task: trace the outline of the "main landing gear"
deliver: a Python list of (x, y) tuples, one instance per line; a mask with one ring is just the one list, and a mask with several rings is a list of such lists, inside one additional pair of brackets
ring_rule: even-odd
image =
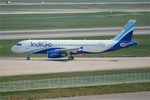
[(68, 59), (70, 61), (74, 60), (74, 56), (69, 56)]

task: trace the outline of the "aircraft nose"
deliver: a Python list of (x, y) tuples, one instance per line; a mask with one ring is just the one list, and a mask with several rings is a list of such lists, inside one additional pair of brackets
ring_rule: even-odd
[(12, 46), (11, 49), (12, 52), (17, 53), (17, 50), (16, 46)]

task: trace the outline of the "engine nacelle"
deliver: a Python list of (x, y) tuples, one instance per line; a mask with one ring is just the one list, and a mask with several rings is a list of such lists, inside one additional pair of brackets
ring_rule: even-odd
[(51, 51), (47, 53), (49, 59), (50, 58), (59, 58), (67, 56), (65, 55), (67, 54), (57, 51)]

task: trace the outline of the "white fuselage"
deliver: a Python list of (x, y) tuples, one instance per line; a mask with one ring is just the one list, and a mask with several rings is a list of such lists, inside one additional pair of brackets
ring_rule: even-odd
[(16, 45), (12, 47), (12, 51), (18, 53), (32, 53), (47, 49), (56, 48), (70, 49), (73, 48), (80, 48), (79, 50), (93, 53), (102, 52), (112, 47), (115, 41), (111, 40), (24, 40), (26, 41), (22, 41), (17, 44), (22, 44), (20, 45)]

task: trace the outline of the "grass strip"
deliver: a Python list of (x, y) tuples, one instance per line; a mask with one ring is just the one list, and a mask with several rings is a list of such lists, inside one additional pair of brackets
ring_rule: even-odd
[(130, 20), (133, 19), (137, 20), (138, 26), (149, 26), (150, 24), (148, 20), (150, 17), (150, 13), (148, 12), (131, 13), (129, 12), (99, 12), (97, 13), (87, 13), (63, 14), (13, 14), (9, 15), (9, 14), (0, 15), (0, 21), (1, 21), (0, 25), (0, 29), (1, 31), (6, 30), (19, 30), (42, 29), (53, 29), (78, 28), (89, 28), (108, 27), (118, 27), (122, 26)]
[(150, 72), (150, 68), (143, 68), (145, 67), (138, 69), (132, 69), (116, 70), (108, 70), (98, 71), (100, 70), (96, 71), (91, 71), (75, 72), (59, 73), (42, 74), (30, 75), (26, 75), (12, 76), (0, 77), (0, 82), (5, 82), (10, 81), (8, 82), (12, 81), (27, 80), (34, 80), (43, 79), (56, 78), (60, 78), (75, 77), (82, 77), (87, 76), (85, 77), (91, 76), (106, 75), (120, 74), (125, 73), (139, 73), (146, 72)]
[(45, 89), (37, 90), (21, 91), (0, 93), (0, 96), (4, 96), (8, 97), (7, 96), (13, 100), (18, 100), (22, 99), (33, 100), (37, 99), (52, 98), (69, 97), (77, 96), (94, 95), (108, 94), (117, 93), (122, 93), (133, 92), (146, 91), (150, 91), (150, 83), (130, 83), (132, 84), (127, 84), (111, 85), (98, 86), (84, 87), (72, 88), (56, 89)]
[(4, 5), (2, 6), (1, 4), (0, 9), (3, 11), (26, 11), (30, 10), (33, 11), (31, 10), (35, 11), (35, 9), (40, 11), (41, 10), (46, 10), (46, 12), (49, 8), (49, 10), (54, 9), (82, 9), (80, 10), (85, 9), (124, 9), (122, 8), (126, 9), (124, 8), (132, 9), (136, 9), (140, 7), (142, 9), (148, 9), (149, 5), (149, 3), (147, 4), (148, 3), (136, 4), (68, 4), (70, 5), (66, 4), (62, 4), (64, 5), (57, 3), (59, 4), (52, 5), (54, 4), (48, 4), (44, 5), (41, 3), (35, 3), (37, 4), (25, 5)]

